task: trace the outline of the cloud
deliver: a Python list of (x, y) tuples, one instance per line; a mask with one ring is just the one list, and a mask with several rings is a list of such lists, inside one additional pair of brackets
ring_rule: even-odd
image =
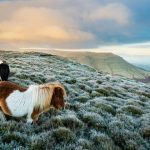
[[(62, 42), (79, 41), (90, 40), (94, 39), (94, 35), (90, 33), (82, 31), (74, 24), (67, 18), (63, 17), (63, 20), (61, 14), (52, 10), (45, 8), (24, 7), (18, 10), (13, 14), (9, 20), (1, 22), (0, 25), (0, 40), (3, 41), (24, 41), (29, 42), (27, 41), (40, 42), (53, 42), (57, 43)], [(69, 22), (70, 26), (67, 26)]]
[(130, 19), (130, 13), (129, 11), (124, 5), (116, 3), (112, 3), (114, 4), (106, 4), (108, 5), (98, 7), (96, 10), (92, 11), (92, 12), (89, 16), (89, 17), (92, 21), (105, 20), (110, 20), (114, 21), (119, 24), (122, 25), (128, 25), (130, 20), (129, 17)]
[[(120, 3), (101, 3), (97, 0), (93, 1), (89, 0), (83, 1), (78, 0), (74, 1), (66, 0), (58, 0), (54, 1), (50, 0), (42, 0), (44, 1), (36, 0), (36, 4), (34, 0), (21, 1), (17, 0), (12, 1), (0, 2), (0, 42), (2, 46), (8, 43), (12, 43), (19, 46), (33, 45), (50, 46), (56, 48), (79, 48), (86, 47), (84, 48), (93, 47), (98, 47), (98, 45), (104, 43), (111, 42), (111, 40), (106, 41), (106, 38), (113, 36), (117, 34), (124, 35), (125, 29), (129, 24), (130, 20), (131, 13), (128, 8), (124, 5)], [(106, 31), (111, 31), (107, 34)]]

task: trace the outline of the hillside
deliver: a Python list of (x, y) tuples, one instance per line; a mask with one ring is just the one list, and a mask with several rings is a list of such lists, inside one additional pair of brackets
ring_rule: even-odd
[(47, 149), (56, 150), (109, 150), (148, 150), (150, 147), (150, 89), (149, 85), (119, 76), (111, 76), (108, 74), (102, 72), (98, 72), (94, 69), (76, 62), (61, 57), (40, 53), (31, 52), (33, 53), (4, 52), (0, 51), (0, 57), (6, 60), (10, 64), (11, 76), (9, 80), (17, 83), (21, 85), (40, 84), (58, 80), (63, 83), (67, 91), (69, 102), (68, 100), (69, 106), (64, 110), (51, 110), (48, 112), (41, 115), (37, 123), (32, 125), (25, 124), (26, 118), (18, 119), (20, 118), (10, 118), (5, 121), (1, 114), (0, 121), (0, 150), (10, 150), (14, 149), (21, 150), (27, 149), (38, 150), (43, 150)]
[[(120, 75), (124, 76), (128, 78), (136, 79), (148, 79), (150, 76), (150, 72), (146, 71), (131, 64), (126, 61), (121, 57), (112, 53), (103, 53), (85, 52), (79, 52), (55, 51), (51, 51), (48, 53), (54, 54), (65, 57), (74, 59), (83, 64), (89, 65), (90, 66), (96, 69), (96, 70), (110, 73), (112, 75)], [(146, 81), (148, 80), (144, 80)]]

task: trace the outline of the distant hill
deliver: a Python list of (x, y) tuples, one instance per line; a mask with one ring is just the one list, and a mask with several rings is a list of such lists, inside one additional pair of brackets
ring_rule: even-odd
[(88, 65), (94, 68), (99, 71), (107, 72), (113, 75), (121, 75), (126, 77), (129, 78), (141, 80), (142, 78), (142, 81), (149, 81), (150, 73), (150, 72), (147, 71), (143, 69), (133, 65), (129, 63), (121, 57), (112, 53), (103, 53), (85, 52), (79, 52), (57, 51), (51, 51), (50, 53), (61, 56), (69, 58), (76, 60), (81, 63), (84, 64)]
[(134, 65), (144, 69), (148, 71), (150, 71), (150, 64), (145, 64), (133, 63)]

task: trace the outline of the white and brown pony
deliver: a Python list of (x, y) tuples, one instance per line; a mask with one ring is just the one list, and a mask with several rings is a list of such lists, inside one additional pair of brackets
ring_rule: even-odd
[(42, 85), (31, 85), (27, 88), (23, 87), (11, 82), (5, 81), (1, 81), (0, 84), (0, 106), (3, 112), (7, 115), (17, 117), (21, 117), (27, 115), (27, 122), (30, 123), (37, 121), (38, 118), (40, 114), (47, 111), (52, 107), (56, 108), (57, 109), (66, 107), (65, 106), (65, 104), (66, 92), (63, 85), (58, 82), (44, 84)]
[(7, 81), (10, 73), (9, 65), (5, 62), (7, 61), (4, 61), (0, 60), (0, 76), (2, 81)]

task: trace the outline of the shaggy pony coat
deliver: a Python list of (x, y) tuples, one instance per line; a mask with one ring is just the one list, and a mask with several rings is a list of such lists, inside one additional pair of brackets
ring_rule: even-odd
[(1, 61), (0, 59), (0, 76), (2, 81), (7, 81), (10, 73), (9, 65), (4, 61)]
[(63, 85), (58, 82), (51, 83), (40, 85), (30, 85), (28, 88), (20, 86), (14, 83), (6, 81), (2, 81), (1, 83), (0, 81), (0, 107), (4, 113), (10, 116), (18, 117), (27, 116), (27, 122), (32, 123), (33, 120), (34, 122), (37, 120), (38, 120), (39, 115), (44, 112), (49, 110), (52, 106), (53, 107), (57, 109), (66, 107), (65, 106), (65, 100), (64, 100), (67, 96), (66, 97), (66, 92), (63, 86)]

